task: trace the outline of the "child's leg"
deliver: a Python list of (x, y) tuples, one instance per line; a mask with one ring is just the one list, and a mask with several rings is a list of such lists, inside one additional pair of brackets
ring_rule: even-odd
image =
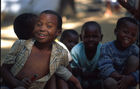
[(59, 89), (69, 89), (67, 82), (57, 76), (56, 77), (57, 88)]
[(138, 69), (139, 65), (139, 58), (133, 55), (127, 58), (129, 59), (126, 61), (126, 65), (124, 69), (124, 74), (127, 74), (125, 75), (132, 73), (130, 72), (134, 72)]
[(117, 89), (117, 81), (114, 79), (110, 77), (104, 80), (104, 89)]
[(56, 84), (56, 76), (54, 74), (49, 80), (45, 86), (45, 88), (43, 89), (57, 89)]

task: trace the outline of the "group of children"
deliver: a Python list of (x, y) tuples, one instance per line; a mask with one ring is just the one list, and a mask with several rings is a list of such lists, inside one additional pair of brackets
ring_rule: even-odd
[[(137, 22), (133, 19), (129, 17), (124, 17), (119, 19), (116, 26), (114, 32), (116, 36), (116, 40), (109, 42), (104, 43), (106, 44), (101, 44), (102, 38), (103, 37), (102, 30), (100, 26), (97, 22), (93, 21), (89, 21), (83, 24), (80, 35), (73, 29), (65, 29), (61, 36), (60, 41), (55, 39), (61, 34), (62, 30), (62, 20), (61, 16), (54, 11), (50, 10), (45, 10), (38, 16), (30, 14), (30, 17), (25, 23), (32, 21), (28, 24), (33, 23), (29, 26), (23, 25), (25, 20), (24, 17), (28, 17), (29, 15), (25, 14), (21, 15), (21, 18), (17, 17), (14, 23), (14, 30), (16, 34), (19, 39), (13, 45), (11, 49), (6, 57), (2, 66), (1, 67), (1, 73), (3, 80), (3, 86), (7, 86), (10, 89), (129, 89), (133, 89), (139, 82), (139, 69), (138, 71), (139, 63), (139, 49), (135, 42), (137, 38), (138, 34), (138, 26)], [(81, 41), (79, 43), (79, 37)]]

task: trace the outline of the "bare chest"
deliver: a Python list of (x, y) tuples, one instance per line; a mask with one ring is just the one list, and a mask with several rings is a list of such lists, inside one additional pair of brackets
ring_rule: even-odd
[(37, 79), (38, 79), (48, 74), (49, 70), (49, 65), (51, 52), (45, 51), (39, 52), (41, 51), (35, 50), (33, 49), (24, 66), (21, 71), (17, 74), (17, 78), (21, 79), (26, 78), (30, 78), (31, 79), (36, 73), (38, 75)]

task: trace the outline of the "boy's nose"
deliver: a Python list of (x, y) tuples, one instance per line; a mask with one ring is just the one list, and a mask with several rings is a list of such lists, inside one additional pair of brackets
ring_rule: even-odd
[(46, 28), (42, 26), (40, 29), (40, 31), (45, 31)]
[(97, 40), (91, 37), (89, 40), (90, 41), (95, 41)]

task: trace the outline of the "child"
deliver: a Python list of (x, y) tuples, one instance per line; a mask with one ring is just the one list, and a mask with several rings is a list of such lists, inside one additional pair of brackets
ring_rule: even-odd
[(138, 72), (139, 60), (138, 58), (139, 54), (139, 49), (136, 44), (134, 44), (138, 35), (138, 25), (136, 21), (132, 18), (128, 17), (123, 17), (118, 20), (117, 25), (115, 30), (116, 40), (104, 44), (101, 49), (101, 54), (100, 59), (98, 63), (99, 65), (99, 69), (103, 78), (105, 79), (104, 81), (105, 89), (128, 89), (128, 87), (131, 88), (136, 85), (139, 81), (139, 70)]
[[(79, 40), (79, 36), (77, 32), (75, 30), (71, 29), (65, 29), (62, 34), (60, 38), (60, 41), (56, 40), (59, 44), (65, 48), (68, 52), (69, 54), (69, 50), (70, 52), (72, 48), (77, 44)], [(72, 59), (70, 53), (69, 55), (69, 63)]]
[(97, 88), (95, 89), (100, 89), (101, 85), (100, 84), (100, 78), (98, 76), (98, 71), (96, 66), (97, 64), (100, 53), (100, 49), (101, 45), (100, 41), (102, 40), (102, 36), (103, 36), (101, 32), (101, 28), (99, 24), (97, 22), (93, 21), (88, 21), (90, 22), (87, 22), (82, 26), (81, 35), (80, 35), (82, 42), (78, 43), (77, 45), (72, 48), (71, 53), (71, 54), (73, 61), (71, 64), (71, 69), (72, 67), (73, 72), (77, 77), (80, 81), (83, 88), (84, 89), (92, 89)]
[(67, 29), (69, 30), (64, 30), (61, 36), (60, 41), (65, 44), (69, 51), (71, 51), (72, 48), (77, 44), (79, 40), (79, 36), (77, 32), (76, 31), (72, 29)]
[[(24, 40), (31, 38), (33, 29), (34, 27), (32, 26), (34, 26), (37, 19), (37, 15), (35, 15), (31, 13), (24, 13), (20, 15), (15, 19), (14, 23), (14, 27), (15, 29), (14, 30), (16, 34), (19, 39), (26, 39)], [(47, 86), (51, 87), (49, 86), (53, 84), (50, 84), (50, 82), (49, 83), (47, 81)], [(53, 81), (51, 80), (54, 80), (54, 77), (51, 77), (49, 81)], [(70, 55), (71, 54), (67, 54), (69, 55), (69, 60), (71, 60), (72, 59)], [(60, 82), (61, 80), (63, 80), (59, 78), (59, 79), (56, 80)], [(62, 43), (59, 45), (64, 46), (65, 49), (65, 47)], [(58, 40), (57, 43), (60, 43)], [(59, 87), (61, 84), (58, 84)], [(63, 85), (64, 87), (64, 83), (63, 81)], [(55, 81), (51, 82), (52, 83), (55, 83), (53, 82)], [(49, 88), (51, 89), (53, 87)]]
[[(27, 39), (31, 38), (33, 29), (34, 29), (35, 24), (37, 21), (38, 16), (34, 14), (30, 13), (24, 13), (16, 17), (14, 21), (14, 26), (13, 24), (14, 28), (14, 31), (16, 34), (18, 38), (19, 39), (23, 39), (27, 40)], [(1, 86), (0, 88), (4, 89), (5, 88), (7, 87), (5, 86)]]
[(6, 58), (3, 65), (1, 69), (3, 78), (9, 87), (12, 88), (20, 87), (21, 86), (28, 89), (43, 89), (46, 83), (53, 74), (55, 73), (63, 79), (71, 81), (77, 88), (78, 89), (82, 89), (78, 80), (65, 68), (68, 64), (68, 55), (67, 51), (56, 42), (54, 41), (56, 37), (60, 35), (62, 27), (62, 20), (60, 16), (56, 12), (49, 10), (45, 10), (47, 11), (44, 11), (40, 14), (39, 21), (37, 22), (33, 31), (33, 38), (28, 40), (18, 40), (15, 42)]
[[(140, 15), (139, 12), (140, 14), (140, 0), (118, 0), (118, 1), (120, 4), (121, 5), (127, 10), (126, 15), (132, 17), (134, 17), (137, 21), (139, 25), (139, 32), (137, 33), (140, 33)], [(138, 46), (139, 48), (140, 46), (140, 34), (139, 35), (137, 39), (136, 43)]]
[(20, 15), (15, 18), (13, 26), (14, 26), (14, 31), (19, 39), (25, 39), (26, 40), (32, 37), (32, 32), (34, 28), (35, 24), (37, 20), (37, 15), (30, 13), (24, 13)]

